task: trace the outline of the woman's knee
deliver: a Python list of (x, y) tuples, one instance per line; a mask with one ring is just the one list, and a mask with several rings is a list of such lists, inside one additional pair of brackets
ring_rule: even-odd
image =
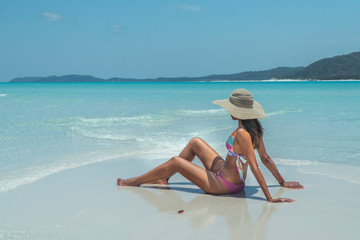
[(171, 158), (170, 159), (169, 161), (171, 165), (177, 169), (183, 165), (186, 160), (180, 157), (176, 156), (175, 156)]
[(190, 143), (190, 145), (194, 146), (198, 146), (204, 143), (204, 140), (198, 137), (195, 137), (191, 139), (189, 143)]

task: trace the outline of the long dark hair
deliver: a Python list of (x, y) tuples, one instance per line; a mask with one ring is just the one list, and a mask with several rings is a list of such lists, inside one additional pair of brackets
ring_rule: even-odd
[(247, 132), (250, 134), (253, 146), (255, 149), (259, 147), (260, 141), (263, 135), (263, 130), (264, 130), (261, 124), (258, 119), (250, 119), (246, 120), (241, 120), (242, 124)]

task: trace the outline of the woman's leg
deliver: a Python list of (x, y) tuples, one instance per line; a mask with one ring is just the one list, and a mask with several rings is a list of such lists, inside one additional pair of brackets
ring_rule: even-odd
[(139, 186), (142, 184), (158, 180), (159, 179), (165, 179), (171, 176), (177, 172), (179, 173), (203, 190), (208, 193), (217, 194), (226, 194), (227, 190), (224, 185), (217, 177), (216, 173), (210, 171), (202, 168), (181, 157), (174, 157), (169, 160), (163, 164), (144, 174), (140, 176), (128, 179), (118, 179), (116, 183), (120, 186)]
[[(196, 155), (200, 159), (206, 170), (216, 173), (220, 168), (224, 162), (223, 158), (211, 147), (202, 139), (197, 137), (193, 137), (188, 143), (178, 156), (191, 162), (192, 162)], [(147, 182), (149, 184), (158, 184), (167, 185), (169, 179), (172, 175), (169, 176), (169, 177), (161, 179), (155, 181)]]
[(196, 137), (191, 139), (184, 149), (183, 149), (179, 155), (179, 157), (183, 158), (189, 161), (193, 161), (196, 155), (199, 158), (206, 169), (212, 172), (217, 172), (224, 162), (223, 158), (211, 147), (203, 140), (200, 138)]

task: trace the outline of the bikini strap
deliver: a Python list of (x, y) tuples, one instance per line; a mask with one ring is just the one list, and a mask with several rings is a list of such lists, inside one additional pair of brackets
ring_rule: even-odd
[(244, 162), (241, 160), (244, 159), (246, 163), (246, 159), (242, 156), (244, 155), (237, 155), (236, 162), (237, 169), (239, 173), (240, 177), (240, 179), (244, 181), (243, 174), (243, 166)]

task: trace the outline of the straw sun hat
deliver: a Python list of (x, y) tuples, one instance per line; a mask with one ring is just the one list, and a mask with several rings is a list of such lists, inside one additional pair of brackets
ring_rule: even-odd
[(219, 105), (226, 109), (231, 115), (239, 119), (245, 120), (250, 119), (265, 118), (265, 114), (261, 105), (257, 102), (253, 100), (253, 96), (248, 90), (242, 89), (236, 89), (230, 95), (229, 99), (216, 100), (211, 103)]

